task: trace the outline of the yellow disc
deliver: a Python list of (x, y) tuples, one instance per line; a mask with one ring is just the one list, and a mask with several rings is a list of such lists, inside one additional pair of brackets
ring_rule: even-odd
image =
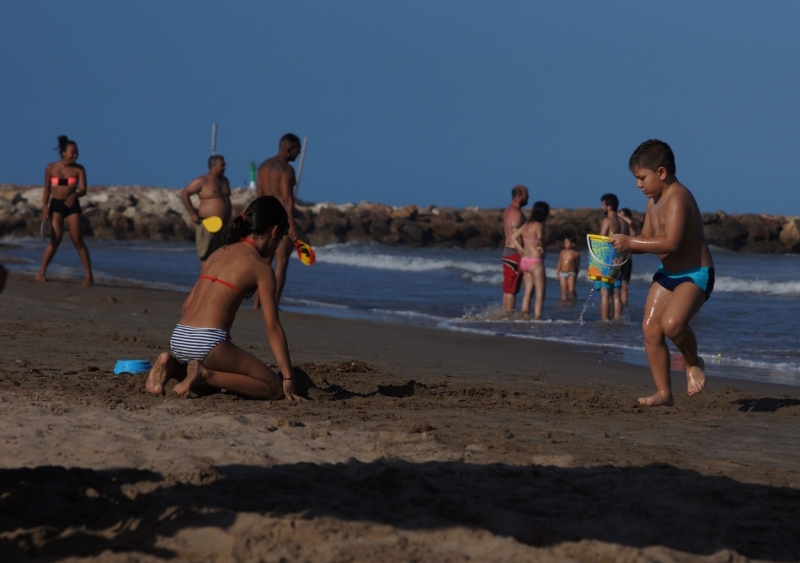
[(211, 216), (206, 218), (201, 221), (205, 229), (211, 233), (215, 233), (221, 230), (223, 225), (221, 218), (215, 216)]

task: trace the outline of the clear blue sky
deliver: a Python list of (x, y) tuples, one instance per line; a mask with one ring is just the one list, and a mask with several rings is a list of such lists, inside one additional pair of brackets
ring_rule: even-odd
[(800, 147), (800, 2), (689, 1), (561, 2), (375, 1), (213, 2), (207, 0), (118, 2), (73, 0), (4, 3), (0, 24), (0, 150), (0, 182), (39, 183), (60, 133), (77, 139), (90, 184), (133, 184), (181, 187), (206, 170), (212, 121), (219, 124), (217, 151), (225, 156), (232, 185), (245, 181), (249, 162), (274, 155), (280, 135), (288, 131), (310, 138), (300, 197), (312, 201), (405, 203), (492, 207), (506, 206), (513, 184), (527, 184), (533, 197), (559, 207), (595, 206), (602, 192), (616, 191), (623, 205), (642, 210), (646, 203), (627, 170), (627, 158), (640, 141), (654, 137), (669, 141), (677, 155), (678, 177), (693, 190), (703, 211), (798, 213), (798, 177), (792, 172)]

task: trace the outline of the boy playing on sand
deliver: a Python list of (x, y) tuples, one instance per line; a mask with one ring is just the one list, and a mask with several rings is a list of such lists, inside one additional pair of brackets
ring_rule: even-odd
[[(594, 289), (601, 291), (601, 321), (608, 321), (613, 307), (613, 319), (622, 319), (621, 289), (622, 285), (621, 277), (617, 277), (613, 284), (600, 281), (595, 282)], [(605, 236), (616, 234), (623, 234), (627, 235), (630, 233), (628, 225), (624, 220), (620, 219), (617, 212), (619, 201), (616, 195), (608, 193), (601, 196), (601, 209), (606, 216), (601, 223), (600, 235)]]
[(680, 351), (685, 362), (689, 396), (703, 391), (705, 384), (704, 362), (697, 354), (697, 340), (688, 323), (710, 296), (714, 285), (714, 264), (704, 234), (701, 213), (690, 191), (676, 179), (674, 154), (667, 144), (658, 140), (648, 140), (641, 144), (630, 157), (629, 168), (636, 179), (638, 188), (649, 198), (641, 234), (635, 237), (619, 234), (610, 236), (617, 251), (625, 252), (658, 254), (661, 259), (661, 266), (656, 273), (647, 298), (642, 326), (646, 352), (657, 391), (654, 395), (638, 399), (640, 404), (648, 406), (671, 406), (674, 402), (671, 388), (669, 351), (664, 336), (670, 338)]
[(580, 267), (580, 255), (575, 249), (576, 242), (574, 235), (569, 235), (564, 240), (564, 247), (559, 255), (556, 276), (560, 284), (561, 290), (561, 299), (565, 300), (569, 299), (573, 300), (577, 299), (575, 284)]

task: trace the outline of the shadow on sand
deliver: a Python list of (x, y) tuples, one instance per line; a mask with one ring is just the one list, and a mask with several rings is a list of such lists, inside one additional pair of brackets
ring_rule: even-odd
[(742, 483), (724, 477), (708, 476), (662, 464), (637, 467), (560, 468), (549, 466), (476, 465), (458, 462), (414, 463), (384, 460), (371, 463), (351, 462), (331, 465), (302, 463), (270, 467), (238, 466), (195, 468), (190, 476), (177, 481), (151, 472), (132, 469), (99, 471), (79, 468), (44, 467), (0, 470), (0, 553), (3, 561), (30, 560), (50, 561), (69, 556), (93, 556), (105, 550), (142, 552), (169, 559), (177, 554), (156, 546), (157, 536), (168, 537), (185, 528), (204, 526), (227, 528), (241, 511), (276, 516), (291, 514), (308, 519), (324, 516), (347, 521), (369, 521), (411, 530), (462, 526), (488, 530), (533, 546), (546, 547), (565, 541), (591, 539), (634, 547), (657, 545), (699, 555), (708, 555), (727, 547), (751, 558), (787, 561), (800, 559), (800, 490)]

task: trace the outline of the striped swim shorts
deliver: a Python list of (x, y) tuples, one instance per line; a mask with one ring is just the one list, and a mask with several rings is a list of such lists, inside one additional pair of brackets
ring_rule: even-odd
[(187, 363), (193, 360), (202, 362), (210, 351), (219, 344), (231, 340), (230, 334), (223, 329), (211, 328), (201, 328), (188, 326), (177, 324), (172, 334), (170, 341), (170, 347), (173, 355), (180, 363)]

